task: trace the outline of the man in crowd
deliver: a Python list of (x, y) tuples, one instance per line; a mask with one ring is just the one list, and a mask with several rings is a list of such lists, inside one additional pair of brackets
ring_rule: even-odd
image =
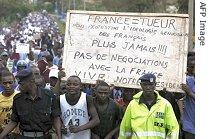
[(62, 115), (61, 116), (62, 121), (64, 128), (62, 136), (63, 139), (89, 139), (91, 138), (91, 134), (90, 129), (94, 127), (100, 123), (99, 118), (97, 112), (93, 103), (92, 97), (87, 95), (83, 92), (81, 92), (81, 85), (82, 87), (81, 79), (77, 76), (71, 76), (67, 79), (66, 88), (66, 94), (60, 95), (59, 99), (60, 101), (60, 106)]
[(0, 135), (0, 139), (2, 139), (9, 133), (19, 124), (20, 134), (17, 138), (18, 139), (28, 139), (32, 138), (43, 139), (51, 139), (51, 134), (50, 136), (49, 131), (52, 127), (52, 123), (54, 125), (58, 138), (59, 139), (61, 139), (61, 134), (59, 126), (60, 122), (60, 114), (58, 106), (58, 104), (56, 104), (55, 96), (53, 96), (51, 92), (42, 88), (40, 88), (36, 85), (34, 77), (31, 70), (27, 69), (20, 71), (16, 76), (20, 84), (19, 88), (21, 92), (14, 96), (11, 118), (11, 120), (4, 129), (2, 133)]
[(133, 99), (129, 104), (124, 115), (120, 128), (120, 134), (119, 139), (126, 139), (131, 138), (135, 139), (139, 138), (144, 139), (160, 139), (164, 138), (173, 139), (178, 139), (179, 135), (179, 126), (171, 104), (165, 99), (161, 97), (155, 89), (156, 83), (156, 79), (155, 75), (151, 74), (144, 74), (144, 75), (140, 77), (140, 84), (143, 91), (140, 92), (135, 95), (134, 95)]
[(5, 90), (0, 93), (0, 133), (2, 132), (5, 126), (9, 123), (11, 114), (12, 113), (12, 109), (13, 97), (19, 92), (15, 90), (14, 90), (13, 86), (15, 82), (15, 78), (14, 78), (13, 74), (6, 70), (5, 70), (0, 74), (2, 74), (1, 79), (1, 85), (3, 86), (3, 90)]
[(98, 116), (99, 114), (100, 123), (99, 125), (95, 127), (91, 130), (93, 135), (93, 139), (110, 139), (114, 136), (118, 134), (119, 130), (119, 127), (122, 115), (122, 112), (120, 108), (115, 102), (114, 100), (109, 98), (110, 91), (110, 87), (106, 82), (102, 81), (95, 87), (95, 93), (94, 104), (97, 110)]
[(183, 128), (185, 139), (195, 139), (195, 58), (194, 56), (190, 56), (189, 58), (188, 56), (187, 71), (188, 71), (187, 76), (186, 83), (188, 84), (182, 84), (182, 88), (186, 93), (185, 103), (184, 107), (182, 120)]

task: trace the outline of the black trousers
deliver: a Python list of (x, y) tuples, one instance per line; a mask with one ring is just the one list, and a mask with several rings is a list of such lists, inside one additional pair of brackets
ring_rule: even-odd
[(19, 135), (18, 134), (17, 139), (52, 139), (52, 137), (49, 133), (49, 135), (45, 135), (41, 137), (28, 137), (21, 135)]
[(195, 134), (194, 134), (184, 131), (184, 139), (195, 139)]

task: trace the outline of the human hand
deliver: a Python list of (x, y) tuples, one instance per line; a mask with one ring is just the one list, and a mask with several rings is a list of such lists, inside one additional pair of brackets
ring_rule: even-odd
[(69, 126), (69, 129), (71, 133), (76, 133), (80, 131), (81, 131), (79, 127), (80, 126), (76, 126), (73, 125)]
[(195, 99), (195, 96), (191, 91), (188, 85), (184, 84), (181, 84), (181, 86), (182, 90), (186, 92), (186, 94), (190, 96), (191, 98)]
[(66, 73), (62, 70), (61, 69), (58, 73), (58, 79), (60, 79), (66, 76)]
[(112, 135), (108, 134), (104, 139), (112, 139)]

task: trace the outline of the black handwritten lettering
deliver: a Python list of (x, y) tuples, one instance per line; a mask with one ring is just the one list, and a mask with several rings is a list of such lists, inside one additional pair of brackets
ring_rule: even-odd
[(94, 39), (92, 42), (92, 45), (91, 46), (99, 47), (103, 47), (108, 48), (106, 47), (111, 48), (115, 48), (116, 46), (115, 42), (110, 42), (102, 41), (98, 39)]
[(143, 45), (131, 43), (129, 42), (125, 42), (125, 46), (122, 46), (123, 49), (130, 50), (144, 51), (147, 52), (155, 52), (156, 47), (151, 47)]
[(118, 66), (117, 65), (116, 72), (119, 73), (125, 73), (125, 68), (121, 68)]
[(161, 31), (161, 35), (166, 36), (174, 36), (183, 37), (184, 35), (184, 37), (188, 36), (188, 33), (175, 32), (165, 31)]
[(136, 85), (140, 85), (140, 81), (138, 79), (129, 77), (130, 78), (122, 77), (117, 76), (117, 78), (113, 81), (116, 83), (125, 84)]
[(93, 70), (97, 70), (106, 71), (110, 71), (110, 68), (112, 68), (105, 65), (99, 65), (101, 64), (97, 65), (92, 63), (91, 66), (89, 66), (88, 70), (91, 70), (89, 69)]
[(180, 88), (180, 84), (169, 82), (157, 82), (156, 87), (167, 88), (173, 89), (178, 88)]
[(107, 54), (97, 54), (96, 57), (97, 60), (107, 60), (108, 56)]
[(121, 63), (139, 64), (144, 65), (153, 66), (158, 67), (158, 66), (163, 68), (167, 68), (168, 66), (168, 62), (164, 61), (155, 60), (147, 59), (143, 59), (139, 57), (124, 56), (122, 55), (114, 54), (116, 55), (111, 55), (110, 60), (113, 61), (117, 61)]
[(100, 80), (98, 79), (103, 80), (104, 80), (106, 76), (105, 74), (101, 73), (88, 72), (76, 71), (75, 70), (75, 75), (76, 75), (82, 78), (83, 79)]
[(76, 51), (74, 55), (74, 59), (78, 59), (76, 58), (83, 59), (91, 59), (92, 58), (91, 53), (85, 53), (77, 51)]
[(147, 27), (147, 26), (151, 27), (162, 28), (176, 29), (175, 26), (176, 19), (170, 19), (152, 18), (153, 19), (149, 18), (135, 17), (130, 17), (114, 16), (90, 15), (88, 19), (88, 22), (98, 23), (105, 24), (119, 24), (132, 25), (136, 24)]
[(158, 52), (165, 55), (167, 51), (167, 46), (165, 45), (159, 45), (158, 48)]
[(105, 32), (101, 32), (100, 31), (99, 36), (102, 36), (109, 37), (110, 33)]
[(152, 71), (148, 71), (143, 69), (133, 68), (131, 68), (129, 72), (129, 74), (135, 74), (141, 76), (147, 73), (151, 73), (155, 75), (157, 77), (155, 78), (159, 78), (163, 77), (163, 74), (159, 72)]
[(115, 33), (113, 37), (116, 38), (128, 39), (132, 39), (133, 41), (138, 40), (142, 41), (146, 41), (146, 37), (142, 35), (143, 36), (129, 34), (117, 33)]

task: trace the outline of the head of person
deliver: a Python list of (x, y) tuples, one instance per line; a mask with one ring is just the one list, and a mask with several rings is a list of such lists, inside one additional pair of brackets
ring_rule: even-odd
[(17, 79), (19, 84), (19, 88), (21, 92), (29, 92), (35, 87), (36, 87), (35, 79), (31, 69), (24, 69), (20, 71), (19, 71), (16, 76)]
[(58, 69), (61, 70), (62, 70), (62, 60), (63, 62), (62, 58), (61, 58), (58, 63)]
[(60, 58), (62, 54), (62, 48), (58, 48), (57, 50), (57, 54)]
[(135, 89), (131, 88), (123, 88), (123, 90), (122, 97), (125, 102), (130, 102), (133, 98), (134, 93), (135, 95)]
[(139, 78), (141, 87), (143, 91), (144, 94), (150, 96), (148, 95), (153, 95), (154, 93), (154, 92), (156, 85), (156, 76), (154, 74), (148, 73), (146, 74), (145, 74)]
[(65, 94), (67, 92), (66, 87), (66, 85), (67, 81), (65, 80), (61, 80), (60, 87), (60, 94)]
[(45, 44), (44, 43), (41, 47), (41, 51), (46, 51), (47, 49), (47, 45)]
[(82, 87), (81, 79), (77, 76), (75, 75), (70, 76), (67, 80), (66, 85), (66, 90), (69, 94), (73, 95), (80, 94)]
[(7, 62), (9, 58), (9, 54), (5, 51), (4, 51), (0, 54), (0, 58), (2, 61), (2, 63), (5, 67), (7, 64)]
[(96, 85), (95, 90), (95, 96), (98, 101), (102, 103), (105, 103), (109, 97), (110, 91), (110, 87), (106, 82), (102, 81), (100, 83)]
[(195, 75), (195, 56), (189, 56), (187, 62), (187, 71), (188, 75)]
[(58, 80), (58, 74), (59, 70), (55, 69), (51, 69), (49, 73), (50, 85), (50, 86), (54, 87), (56, 84)]
[(26, 61), (24, 60), (19, 60), (16, 65), (17, 67), (17, 72), (21, 71), (22, 70), (27, 68), (28, 66)]
[(2, 93), (9, 94), (11, 95), (14, 91), (14, 88), (13, 87), (15, 82), (15, 78), (13, 74), (7, 70), (3, 70), (1, 74), (2, 74), (1, 79), (1, 83), (4, 89), (4, 92)]
[(46, 55), (45, 57), (47, 62), (52, 64), (53, 62), (53, 56), (51, 55)]
[(35, 66), (34, 66), (32, 67), (31, 68), (32, 72), (35, 79), (35, 83), (38, 85), (42, 85), (45, 86), (44, 79), (41, 75), (40, 72), (39, 68)]

